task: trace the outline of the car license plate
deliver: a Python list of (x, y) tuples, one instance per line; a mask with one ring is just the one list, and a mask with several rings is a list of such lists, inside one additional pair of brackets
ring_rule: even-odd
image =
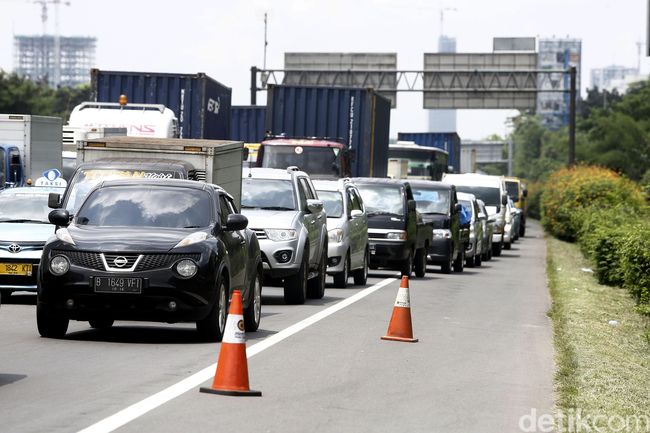
[(369, 246), (370, 254), (372, 255), (376, 254), (376, 248), (375, 244), (369, 244)]
[(123, 293), (140, 294), (142, 290), (142, 278), (118, 277), (94, 277), (94, 291), (97, 293)]
[(10, 263), (0, 263), (0, 275), (13, 275), (28, 276), (32, 276), (32, 264)]

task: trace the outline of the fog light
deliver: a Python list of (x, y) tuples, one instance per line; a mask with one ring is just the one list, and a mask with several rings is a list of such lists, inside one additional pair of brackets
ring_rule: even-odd
[(332, 257), (328, 258), (328, 266), (329, 266), (333, 267), (338, 265), (340, 263), (341, 259), (340, 255), (336, 257)]
[(175, 311), (177, 308), (177, 303), (175, 301), (171, 301), (168, 303), (168, 307), (171, 311)]
[(70, 308), (74, 308), (75, 304), (74, 300), (72, 299), (68, 299), (65, 304), (67, 308), (72, 309)]
[(183, 259), (178, 262), (176, 266), (176, 270), (180, 276), (188, 278), (194, 276), (197, 272), (198, 268), (194, 261), (187, 259)]
[(59, 276), (65, 274), (69, 270), (70, 264), (66, 256), (58, 255), (51, 259), (49, 267), (52, 274)]
[(292, 251), (290, 250), (282, 250), (275, 253), (274, 252), (274, 257), (278, 263), (286, 263), (290, 261), (292, 257)]

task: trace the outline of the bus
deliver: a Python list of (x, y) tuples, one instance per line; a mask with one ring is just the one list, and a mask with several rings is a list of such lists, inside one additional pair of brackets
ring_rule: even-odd
[(398, 141), (397, 143), (389, 145), (388, 171), (388, 176), (394, 178), (409, 179), (432, 180), (440, 181), (442, 177), (443, 173), (452, 171), (448, 165), (449, 157), (448, 152), (436, 147), (421, 146), (411, 141)]

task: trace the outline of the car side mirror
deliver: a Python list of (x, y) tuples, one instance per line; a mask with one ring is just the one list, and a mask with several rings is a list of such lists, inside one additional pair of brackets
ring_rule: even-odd
[(457, 203), (454, 208), (454, 209), (456, 213), (460, 213), (462, 210), (462, 205), (459, 203)]
[(508, 200), (508, 196), (506, 195), (502, 195), (501, 200), (501, 204), (505, 206), (506, 204), (507, 206)]
[(354, 210), (352, 210), (350, 214), (351, 219), (353, 219), (361, 217), (363, 215), (363, 211), (356, 209)]
[(48, 219), (50, 223), (56, 225), (56, 226), (67, 227), (70, 221), (70, 217), (69, 212), (65, 209), (55, 209), (48, 214)]
[(524, 189), (523, 192), (523, 197), (527, 197), (528, 193), (527, 189)]
[(307, 201), (307, 208), (310, 213), (318, 213), (322, 211), (323, 209), (323, 203), (321, 200), (309, 199)]
[(56, 193), (49, 193), (48, 200), (48, 207), (54, 209), (59, 209), (61, 206), (61, 199), (60, 194)]
[(234, 231), (243, 230), (247, 227), (248, 223), (247, 217), (241, 214), (228, 214), (227, 221), (225, 227), (225, 231)]
[(408, 211), (412, 212), (416, 210), (416, 201), (414, 200), (408, 200), (407, 205)]
[(242, 161), (244, 161), (248, 160), (249, 156), (249, 148), (245, 147), (244, 147), (242, 151)]
[(491, 224), (496, 222), (497, 221), (493, 218), (489, 218), (487, 222)]

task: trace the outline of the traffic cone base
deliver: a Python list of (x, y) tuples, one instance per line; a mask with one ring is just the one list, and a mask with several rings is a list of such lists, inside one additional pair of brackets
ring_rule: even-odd
[(231, 396), (261, 396), (262, 392), (249, 389), (244, 322), (241, 294), (240, 290), (234, 290), (222, 341), (215, 375), (212, 387), (201, 387), (200, 392)]
[(417, 342), (418, 339), (413, 338), (412, 324), (411, 319), (410, 306), (409, 285), (407, 276), (403, 276), (401, 282), (396, 299), (390, 322), (388, 327), (387, 334), (380, 339), (404, 342)]

